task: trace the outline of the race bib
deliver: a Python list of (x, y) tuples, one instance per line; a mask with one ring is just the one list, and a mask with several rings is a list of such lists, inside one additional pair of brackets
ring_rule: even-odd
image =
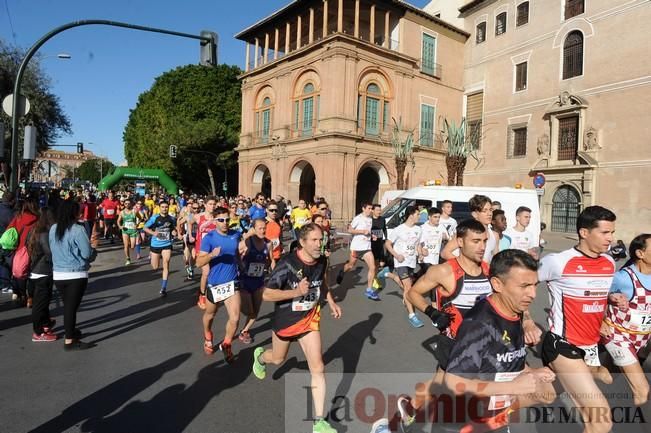
[(208, 285), (208, 289), (211, 291), (214, 303), (218, 302), (223, 301), (234, 295), (235, 291), (235, 285), (234, 280), (230, 282), (219, 285)]
[(312, 309), (317, 303), (319, 299), (320, 295), (320, 287), (313, 287), (315, 288), (310, 288), (308, 293), (301, 297), (295, 298), (292, 303), (292, 311), (308, 311)]
[(273, 248), (275, 249), (276, 248), (280, 245), (280, 240), (278, 239), (271, 239), (272, 247)]
[(637, 310), (629, 309), (630, 317), (628, 328), (631, 330), (641, 332), (651, 332), (651, 311), (641, 310)]
[[(507, 408), (511, 406), (516, 399), (516, 397), (511, 395), (498, 395), (490, 397), (488, 410), (499, 410)], [(514, 380), (521, 372), (505, 372), (503, 373), (496, 373), (495, 378), (495, 382), (510, 382)]]
[(586, 365), (593, 367), (597, 367), (601, 366), (597, 344), (592, 345), (584, 346), (577, 346), (585, 351), (584, 362), (585, 360)]
[(307, 218), (303, 217), (299, 217), (297, 220), (297, 224), (300, 226), (302, 226), (306, 224), (307, 222)]
[(109, 215), (114, 215), (115, 213), (115, 209), (106, 209), (106, 214)]
[(247, 271), (247, 275), (251, 277), (261, 277), (264, 273), (264, 271), (265, 267), (263, 263), (250, 263)]
[(136, 228), (136, 223), (132, 221), (126, 221), (124, 224), (124, 228), (127, 230), (132, 230)]
[(371, 234), (377, 238), (378, 240), (383, 239), (383, 230), (379, 229), (381, 230), (372, 230)]
[(170, 232), (166, 232), (168, 231), (164, 232), (158, 232), (156, 237), (158, 238), (156, 239), (163, 241), (170, 240)]
[(414, 245), (407, 245), (406, 248), (406, 255), (410, 256), (414, 256), (416, 253), (416, 246)]

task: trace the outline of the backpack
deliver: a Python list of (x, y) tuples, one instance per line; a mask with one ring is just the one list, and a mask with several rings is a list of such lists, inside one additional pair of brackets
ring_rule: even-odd
[(0, 247), (6, 250), (13, 251), (17, 247), (19, 240), (19, 234), (15, 227), (11, 227), (5, 231), (0, 238)]
[(27, 235), (26, 239), (25, 244), (19, 247), (14, 254), (12, 265), (12, 274), (14, 278), (19, 279), (26, 279), (29, 275), (30, 263), (30, 259), (27, 247), (31, 233), (31, 229)]

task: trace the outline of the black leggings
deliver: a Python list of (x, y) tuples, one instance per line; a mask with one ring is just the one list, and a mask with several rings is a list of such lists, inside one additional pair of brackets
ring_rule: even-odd
[(74, 339), (74, 333), (76, 325), (76, 316), (83, 296), (88, 284), (88, 278), (78, 278), (80, 279), (62, 280), (55, 281), (56, 286), (63, 299), (64, 307), (64, 317), (65, 339)]
[(49, 326), (51, 318), (50, 315), (49, 307), (52, 297), (52, 276), (41, 277), (41, 278), (28, 280), (28, 289), (33, 295), (32, 318), (34, 334), (35, 333), (39, 335), (43, 332), (43, 326)]

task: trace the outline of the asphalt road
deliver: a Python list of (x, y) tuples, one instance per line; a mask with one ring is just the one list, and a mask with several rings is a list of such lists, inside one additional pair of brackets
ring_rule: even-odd
[[(78, 316), (79, 326), (86, 335), (85, 341), (97, 343), (95, 348), (80, 352), (64, 352), (62, 340), (52, 343), (32, 343), (30, 310), (14, 308), (7, 294), (0, 297), (0, 433), (27, 432), (191, 432), (269, 433), (310, 431), (307, 368), (298, 344), (292, 346), (286, 364), (278, 367), (269, 366), (266, 380), (260, 381), (250, 373), (254, 347), (270, 344), (270, 304), (265, 303), (253, 331), (254, 343), (247, 346), (235, 341), (236, 363), (226, 365), (220, 353), (205, 356), (202, 349), (201, 311), (195, 306), (197, 282), (185, 282), (181, 256), (177, 251), (173, 257), (168, 296), (162, 300), (158, 295), (160, 272), (153, 272), (145, 259), (125, 268), (120, 246), (104, 245), (91, 271), (91, 279)], [(371, 302), (363, 296), (365, 270), (361, 267), (347, 275), (341, 287), (333, 286), (343, 309), (343, 318), (334, 320), (325, 307), (322, 322), (323, 353), (328, 375), (328, 410), (332, 409), (332, 422), (340, 432), (368, 432), (374, 419), (393, 416), (395, 397), (402, 392), (409, 393), (416, 382), (429, 379), (436, 366), (434, 358), (425, 348), (429, 338), (437, 333), (429, 323), (419, 329), (411, 329), (397, 289), (391, 282), (382, 293), (382, 302)], [(513, 432), (557, 431), (559, 427), (543, 420), (544, 412), (534, 410)], [(541, 287), (532, 313), (538, 322), (543, 322), (548, 301), (545, 289)], [(56, 296), (52, 305), (52, 316), (58, 320), (56, 331), (62, 335), (62, 308), (60, 299)], [(226, 313), (219, 310), (214, 326), (216, 338), (222, 334)], [(338, 268), (347, 253), (342, 250), (334, 254), (332, 262)], [(622, 423), (616, 426), (617, 431), (636, 431), (637, 425)], [(580, 424), (562, 425), (564, 432), (581, 431)], [(527, 360), (533, 365), (540, 365), (532, 351)]]

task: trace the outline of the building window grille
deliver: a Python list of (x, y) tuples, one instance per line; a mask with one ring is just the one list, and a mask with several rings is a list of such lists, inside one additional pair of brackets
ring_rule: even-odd
[(476, 30), (476, 42), (477, 44), (482, 43), (486, 40), (486, 22), (482, 22), (477, 25)]
[(521, 91), (526, 90), (527, 86), (527, 76), (528, 62), (523, 62), (516, 65), (515, 68), (516, 75), (515, 80), (515, 91)]
[(506, 12), (502, 12), (496, 16), (495, 27), (495, 35), (497, 36), (505, 33), (506, 32), (507, 22), (507, 14)]
[(573, 161), (577, 159), (578, 143), (579, 116), (572, 116), (559, 119), (558, 153), (558, 160), (569, 160)]
[(584, 13), (584, 0), (566, 0), (565, 7), (565, 21), (571, 18)]
[(529, 2), (527, 1), (522, 3), (521, 3), (517, 6), (516, 15), (516, 26), (521, 26), (527, 24), (529, 20)]
[(583, 36), (581, 32), (577, 31), (572, 31), (566, 38), (563, 49), (563, 79), (566, 79), (582, 75), (583, 73)]

